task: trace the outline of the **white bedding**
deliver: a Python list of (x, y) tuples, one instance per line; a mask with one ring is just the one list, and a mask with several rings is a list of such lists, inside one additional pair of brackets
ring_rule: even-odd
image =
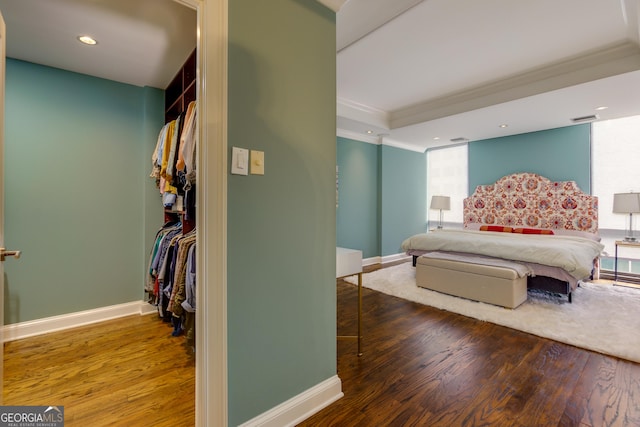
[(578, 280), (587, 278), (591, 273), (594, 260), (599, 257), (604, 247), (601, 243), (591, 239), (574, 236), (554, 235), (537, 235), (465, 230), (439, 230), (434, 232), (415, 235), (406, 239), (402, 244), (402, 250), (409, 252), (413, 250), (422, 251), (444, 251), (470, 253), (517, 261), (533, 263), (561, 268)]

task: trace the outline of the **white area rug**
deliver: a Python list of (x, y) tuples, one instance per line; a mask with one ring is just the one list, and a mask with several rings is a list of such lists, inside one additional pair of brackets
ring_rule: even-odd
[[(573, 292), (573, 303), (569, 303), (565, 297), (550, 297), (544, 294), (530, 292), (527, 301), (514, 310), (452, 296), (418, 287), (415, 280), (415, 268), (409, 263), (406, 263), (363, 274), (363, 286), (387, 294), (492, 323), (501, 325), (583, 348), (633, 361), (640, 363), (640, 289), (617, 286), (583, 283)], [(356, 276), (346, 278), (350, 283), (357, 283)]]

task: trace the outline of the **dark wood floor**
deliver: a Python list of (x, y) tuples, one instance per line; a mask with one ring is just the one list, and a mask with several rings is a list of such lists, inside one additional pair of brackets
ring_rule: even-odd
[[(357, 358), (355, 341), (338, 341), (338, 372), (345, 396), (335, 403), (304, 422), (299, 426), (447, 426), (640, 426), (640, 365), (534, 336), (514, 330), (428, 307), (365, 289), (363, 294), (364, 308), (364, 355)], [(338, 321), (340, 334), (352, 334), (355, 329), (356, 287), (339, 280), (338, 287)]]
[(172, 328), (152, 314), (144, 316), (137, 315), (68, 330), (5, 343), (4, 348), (4, 368), (3, 405), (43, 405), (64, 406), (65, 426), (146, 426), (192, 426), (195, 422), (195, 358), (191, 347), (185, 345), (185, 337), (171, 337)]

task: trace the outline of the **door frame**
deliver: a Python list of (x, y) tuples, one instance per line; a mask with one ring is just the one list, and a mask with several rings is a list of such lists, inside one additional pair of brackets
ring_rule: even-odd
[(197, 426), (228, 426), (227, 323), (227, 118), (228, 22), (228, 0), (173, 0), (197, 10), (197, 64), (196, 79), (198, 106), (197, 123), (199, 138), (197, 157), (196, 216), (198, 220), (196, 235), (198, 248), (196, 252), (196, 274), (198, 281), (196, 296), (198, 307), (196, 311), (196, 374), (195, 406)]
[[(3, 17), (0, 11), (0, 247), (4, 248), (4, 132), (5, 126), (4, 122), (5, 112), (5, 79), (6, 69), (5, 65), (6, 59), (6, 29)], [(0, 343), (4, 343), (4, 267), (2, 262), (0, 262)], [(3, 405), (3, 376), (4, 368), (3, 364), (4, 358), (0, 357), (0, 405)], [(4, 352), (0, 352), (0, 356), (2, 356)]]

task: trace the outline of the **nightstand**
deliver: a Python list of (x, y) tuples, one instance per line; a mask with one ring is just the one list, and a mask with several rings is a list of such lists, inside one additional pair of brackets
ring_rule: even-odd
[(614, 275), (614, 281), (617, 281), (618, 277), (618, 248), (619, 246), (636, 248), (640, 249), (640, 242), (638, 241), (629, 241), (624, 240), (620, 241), (615, 241), (615, 252)]

